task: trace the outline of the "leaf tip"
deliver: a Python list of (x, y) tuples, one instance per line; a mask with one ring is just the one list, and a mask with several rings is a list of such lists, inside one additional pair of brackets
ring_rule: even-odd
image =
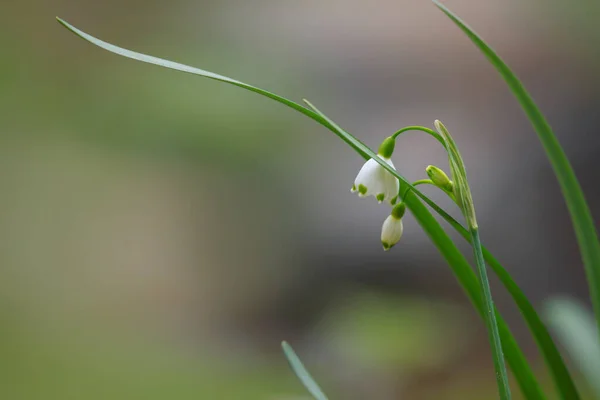
[(443, 4), (438, 0), (431, 0), (433, 4), (437, 7), (442, 11), (447, 14), (450, 13), (449, 9)]
[(54, 17), (56, 18), (57, 22), (61, 24), (64, 27), (70, 30), (70, 24), (58, 16)]
[(290, 354), (295, 354), (294, 350), (293, 349), (289, 343), (287, 341), (284, 340), (281, 342), (281, 346), (284, 353), (288, 359)]

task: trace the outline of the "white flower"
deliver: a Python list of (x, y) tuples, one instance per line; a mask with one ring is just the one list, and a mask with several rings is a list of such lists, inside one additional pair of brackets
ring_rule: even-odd
[[(387, 171), (373, 159), (369, 159), (363, 166), (359, 172), (350, 191), (357, 192), (359, 197), (366, 197), (371, 195), (375, 196), (379, 203), (386, 201), (393, 205), (396, 203), (399, 190), (399, 180)], [(378, 155), (383, 160), (394, 169), (395, 169), (391, 159)]]
[(406, 207), (403, 201), (392, 208), (391, 214), (390, 214), (383, 223), (381, 235), (381, 240), (384, 250), (387, 251), (393, 247), (401, 238), (403, 231), (403, 227), (402, 218), (405, 212)]
[(403, 226), (402, 219), (398, 219), (392, 215), (389, 215), (384, 222), (382, 227), (381, 238), (381, 242), (384, 250), (387, 251), (391, 249), (400, 239), (402, 235), (403, 231)]

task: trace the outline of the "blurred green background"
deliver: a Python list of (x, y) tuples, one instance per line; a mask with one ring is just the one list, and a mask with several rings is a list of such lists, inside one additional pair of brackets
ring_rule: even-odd
[[(402, 126), (443, 120), (456, 138), (467, 163), (484, 242), (507, 267), (538, 309), (556, 293), (587, 299), (585, 279), (569, 219), (552, 172), (529, 124), (499, 77), (466, 38), (430, 2), (412, 0), (375, 2), (329, 0), (296, 2), (267, 0), (176, 1), (6, 0), (2, 6), (0, 84), (0, 398), (15, 399), (308, 399), (280, 352), (280, 340), (288, 340), (333, 399), (495, 399), (495, 381), (485, 331), (443, 261), (409, 215), (405, 221), (405, 237), (390, 253), (382, 252), (378, 236), (388, 209), (348, 193), (362, 160), (324, 128), (294, 112), (258, 96), (227, 85), (123, 59), (85, 43), (54, 22), (57, 15), (97, 37), (123, 47), (218, 72), (300, 101), (304, 96), (371, 147)], [(548, 116), (576, 169), (595, 215), (600, 215), (598, 111), (599, 105), (600, 30), (596, 22), (600, 6), (588, 1), (573, 7), (564, 2), (450, 0), (445, 2), (485, 37), (514, 68)], [(414, 133), (400, 139), (393, 161), (402, 174), (414, 180), (423, 178), (428, 163), (447, 167), (443, 151), (429, 138)], [(544, 365), (514, 305), (495, 281), (494, 295), (544, 383), (552, 390)], [(431, 195), (456, 216), (456, 209), (438, 192)]]

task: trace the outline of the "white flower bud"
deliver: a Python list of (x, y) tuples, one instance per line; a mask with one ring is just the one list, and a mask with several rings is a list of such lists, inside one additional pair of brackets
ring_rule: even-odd
[(382, 245), (384, 250), (387, 251), (393, 247), (400, 239), (402, 235), (403, 231), (403, 227), (402, 218), (404, 214), (405, 208), (404, 203), (400, 203), (394, 207), (391, 214), (387, 217), (382, 226), (381, 239)]
[(429, 165), (426, 169), (426, 173), (434, 184), (438, 187), (450, 193), (454, 192), (453, 191), (453, 183), (448, 177), (443, 170), (433, 165)]

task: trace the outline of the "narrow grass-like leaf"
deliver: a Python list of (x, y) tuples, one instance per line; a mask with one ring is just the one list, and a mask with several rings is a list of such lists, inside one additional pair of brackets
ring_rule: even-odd
[[(281, 96), (265, 90), (239, 81), (228, 77), (193, 67), (171, 61), (147, 55), (122, 48), (106, 42), (92, 36), (80, 30), (57, 16), (57, 21), (66, 28), (81, 38), (101, 48), (118, 55), (135, 60), (211, 79), (231, 84), (261, 95), (276, 101), (289, 107), (305, 115), (319, 123), (330, 130), (346, 143), (365, 159), (372, 158), (386, 169), (390, 167), (363, 143), (353, 136), (346, 133), (332, 121), (316, 112)], [(419, 196), (426, 200), (425, 195), (413, 187), (407, 179), (395, 172), (398, 179), (409, 187)]]
[[(372, 158), (399, 179), (403, 187), (410, 190), (412, 194), (406, 196), (407, 204), (423, 228), (450, 265), (461, 284), (480, 313), (483, 312), (481, 297), (476, 276), (468, 263), (430, 213), (418, 199), (412, 193), (428, 202), (433, 202), (422, 193), (413, 187), (405, 178), (400, 175), (361, 142), (321, 115), (294, 102), (272, 93), (227, 77), (181, 64), (131, 51), (107, 43), (79, 30), (61, 19), (57, 18), (62, 25), (80, 37), (96, 45), (109, 51), (125, 57), (144, 62), (221, 81), (235, 85), (272, 99), (304, 114), (332, 131), (365, 159)], [(523, 392), (528, 399), (541, 399), (545, 398), (523, 354), (506, 324), (500, 317), (498, 323), (506, 357), (517, 380)]]
[[(569, 400), (578, 400), (580, 397), (572, 378), (558, 349), (547, 328), (531, 303), (509, 273), (491, 253), (482, 245), (484, 259), (498, 277), (517, 305), (521, 313), (529, 327), (552, 375), (553, 379), (562, 399)], [(455, 219), (433, 202), (425, 201), (430, 206), (441, 216), (467, 241), (471, 242), (472, 238), (470, 232)]]
[(479, 35), (457, 16), (447, 8), (436, 0), (432, 0), (436, 6), (442, 10), (473, 42), (502, 76), (517, 99), (535, 130), (544, 148), (557, 177), (570, 214), (585, 267), (589, 289), (596, 317), (596, 323), (600, 329), (600, 244), (592, 215), (590, 211), (584, 195), (573, 169), (565, 153), (547, 121), (527, 91), (517, 77), (499, 56), (484, 41)]
[(454, 140), (446, 128), (440, 121), (436, 119), (435, 126), (444, 139), (448, 153), (449, 161), (454, 181), (454, 191), (455, 197), (469, 226), (471, 241), (483, 297), (483, 304), (485, 308), (484, 318), (486, 322), (495, 369), (500, 398), (506, 400), (511, 399), (510, 387), (508, 383), (508, 379), (499, 332), (494, 310), (494, 305), (482, 249), (474, 205), (466, 173), (466, 168), (462, 157)]
[(547, 313), (551, 326), (586, 379), (588, 383), (593, 389), (597, 397), (600, 398), (600, 345), (597, 339), (598, 335), (596, 326), (594, 322), (593, 315), (580, 304), (574, 300), (567, 298), (556, 298), (549, 301), (547, 305)]
[(511, 399), (511, 394), (504, 358), (502, 345), (498, 329), (498, 325), (488, 277), (486, 267), (483, 256), (483, 252), (478, 228), (471, 228), (470, 231), (472, 240), (471, 241), (474, 256), (478, 271), (480, 284), (482, 291), (485, 310), (484, 317), (486, 320), (496, 373), (497, 382), (501, 399)]
[[(450, 266), (460, 284), (483, 319), (486, 311), (482, 299), (482, 295), (477, 277), (468, 262), (433, 216), (417, 196), (409, 193), (404, 199), (407, 206), (417, 221)], [(505, 356), (524, 396), (528, 399), (546, 399), (524, 355), (512, 334), (507, 324), (496, 310), (497, 322)]]
[(287, 342), (283, 341), (282, 344), (282, 348), (287, 359), (291, 367), (296, 375), (305, 387), (311, 394), (316, 400), (327, 400), (327, 398), (310, 374), (306, 369), (301, 361), (292, 348)]
[(108, 51), (127, 58), (179, 71), (196, 75), (231, 84), (259, 94), (274, 100), (287, 106), (303, 114), (329, 128), (356, 151), (360, 153), (363, 157), (366, 157), (355, 143), (357, 139), (349, 142), (347, 138), (339, 135), (337, 131), (328, 126), (326, 121), (321, 118), (318, 114), (288, 99), (268, 91), (236, 80), (228, 77), (186, 65), (128, 50), (103, 41), (88, 34), (82, 31), (60, 18), (56, 17), (57, 21), (67, 29), (81, 38), (95, 45)]

